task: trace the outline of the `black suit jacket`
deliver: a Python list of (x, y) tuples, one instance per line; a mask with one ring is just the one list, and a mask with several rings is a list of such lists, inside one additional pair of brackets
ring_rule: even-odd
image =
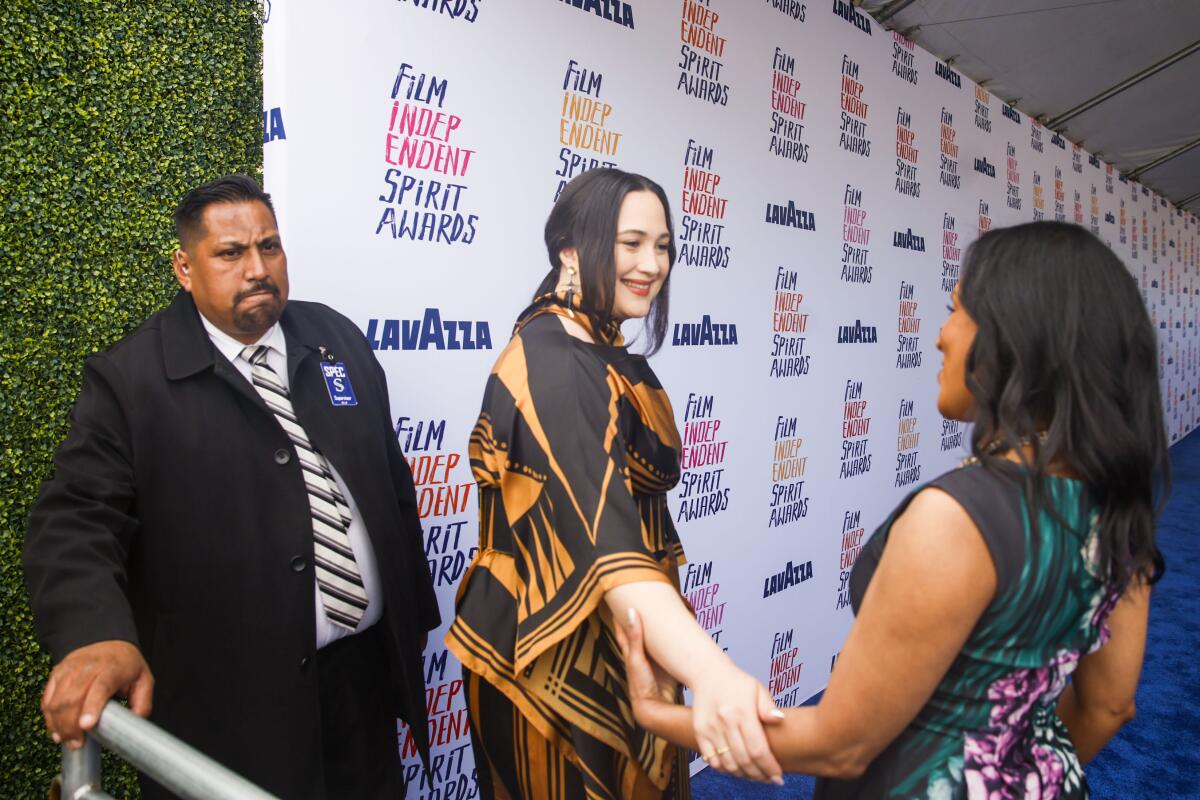
[[(140, 646), (156, 678), (153, 721), (282, 798), (323, 798), (320, 727), (314, 651), (313, 542), (305, 484), (289, 441), (255, 390), (211, 344), (190, 295), (180, 292), (171, 304), (109, 350), (87, 360), (69, 435), (55, 455), (55, 475), (45, 483), (31, 517), (24, 567), (39, 637), (56, 662), (79, 646), (110, 639), (128, 640)], [(358, 507), (376, 554), (384, 597), (382, 624), (394, 696), (383, 699), (410, 725), (424, 759), (428, 750), (419, 639), (440, 620), (427, 568), (412, 476), (393, 433), (385, 377), (361, 332), (349, 320), (324, 305), (290, 300), (281, 319), (293, 405), (309, 436), (342, 476)], [(345, 364), (359, 404), (333, 407), (320, 368), (321, 347)]]

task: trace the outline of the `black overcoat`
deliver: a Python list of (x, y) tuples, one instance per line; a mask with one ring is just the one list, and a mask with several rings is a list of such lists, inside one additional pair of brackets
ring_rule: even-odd
[[(32, 513), (23, 561), (39, 638), (56, 662), (77, 647), (102, 640), (123, 639), (139, 645), (155, 677), (153, 721), (282, 798), (324, 798), (314, 644), (313, 540), (305, 484), (289, 440), (253, 388), (211, 344), (190, 295), (180, 291), (172, 303), (106, 352), (88, 358), (68, 437), (55, 454), (55, 468)], [(379, 698), (410, 724), (424, 758), (428, 751), (419, 638), (440, 621), (428, 571), (411, 472), (394, 435), (384, 374), (363, 335), (348, 319), (322, 304), (289, 301), (281, 318), (293, 405), (310, 438), (339, 472), (357, 504), (377, 558), (384, 596), (383, 624), (393, 697)], [(346, 366), (358, 405), (334, 407), (320, 369), (322, 350)]]

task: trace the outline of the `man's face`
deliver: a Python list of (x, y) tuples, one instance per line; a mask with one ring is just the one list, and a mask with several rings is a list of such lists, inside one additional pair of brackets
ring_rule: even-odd
[(266, 205), (258, 201), (210, 204), (202, 216), (203, 228), (192, 241), (175, 253), (174, 264), (176, 277), (183, 289), (191, 294), (200, 313), (224, 333), (246, 344), (253, 344), (280, 318), (288, 296), (287, 262), (273, 214)]

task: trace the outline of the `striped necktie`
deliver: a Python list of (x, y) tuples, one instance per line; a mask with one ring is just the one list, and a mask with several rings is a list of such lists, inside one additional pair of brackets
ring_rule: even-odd
[(313, 528), (315, 569), (318, 586), (326, 613), (330, 620), (354, 631), (368, 606), (368, 599), (347, 533), (352, 518), (350, 510), (324, 457), (309, 440), (294, 411), (288, 390), (266, 360), (270, 347), (263, 345), (245, 347), (240, 355), (252, 364), (252, 383), (290, 440), (298, 457), (306, 487)]

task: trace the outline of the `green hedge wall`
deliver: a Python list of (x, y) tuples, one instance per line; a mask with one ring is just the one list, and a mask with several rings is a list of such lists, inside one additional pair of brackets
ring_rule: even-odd
[[(45, 734), (38, 706), (49, 663), (34, 641), (20, 561), (27, 516), (41, 481), (49, 475), (52, 451), (66, 434), (66, 413), (78, 390), (82, 363), (88, 354), (107, 347), (168, 301), (176, 289), (168, 258), (174, 246), (169, 213), (185, 190), (227, 172), (262, 173), (260, 0), (108, 2), (93, 0), (9, 0), (0, 16), (0, 88), (3, 117), (0, 129), (0, 396), (0, 625), (0, 797), (42, 798), (59, 767), (59, 752)], [(131, 771), (109, 760), (105, 764), (107, 790), (118, 797), (138, 795)]]

